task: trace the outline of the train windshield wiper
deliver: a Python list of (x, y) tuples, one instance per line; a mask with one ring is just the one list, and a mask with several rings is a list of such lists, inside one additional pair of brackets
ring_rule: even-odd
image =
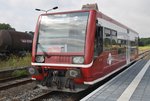
[(44, 50), (44, 49), (40, 43), (37, 43), (37, 44), (44, 54), (44, 56), (49, 57), (48, 53), (45, 51)]

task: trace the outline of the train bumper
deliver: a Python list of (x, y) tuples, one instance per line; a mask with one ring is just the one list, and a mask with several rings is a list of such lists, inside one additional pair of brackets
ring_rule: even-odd
[(50, 81), (46, 83), (43, 81), (42, 82), (40, 81), (39, 80), (37, 86), (41, 88), (41, 89), (48, 90), (56, 91), (71, 92), (79, 92), (84, 90), (88, 88), (90, 86), (88, 85), (80, 84), (76, 84), (72, 79), (68, 79), (68, 78), (61, 77), (60, 80), (60, 81), (55, 80), (57, 81)]

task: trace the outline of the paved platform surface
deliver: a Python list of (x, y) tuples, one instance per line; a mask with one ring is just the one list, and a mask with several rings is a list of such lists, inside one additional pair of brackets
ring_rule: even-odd
[(122, 73), (117, 76), (108, 82), (91, 93), (84, 98), (79, 101), (150, 101), (150, 60), (146, 59), (141, 59), (143, 60), (140, 60), (133, 65)]

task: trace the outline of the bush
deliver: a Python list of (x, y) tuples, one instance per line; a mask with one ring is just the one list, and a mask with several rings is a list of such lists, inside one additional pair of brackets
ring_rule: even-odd
[(21, 57), (14, 55), (8, 56), (10, 57), (4, 60), (1, 60), (0, 63), (1, 64), (0, 69), (9, 69), (19, 67), (30, 66), (31, 64), (31, 54), (27, 54), (26, 56), (22, 57)]

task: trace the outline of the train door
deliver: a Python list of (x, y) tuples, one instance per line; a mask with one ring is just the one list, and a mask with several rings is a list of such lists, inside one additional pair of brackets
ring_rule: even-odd
[(101, 73), (103, 68), (102, 69), (103, 65), (102, 67), (103, 61), (103, 60), (101, 56), (101, 54), (103, 50), (103, 27), (98, 24), (97, 23), (96, 29), (95, 38), (94, 53), (94, 58), (93, 71), (93, 75), (94, 77), (98, 77)]
[(97, 58), (103, 50), (103, 27), (101, 27), (98, 23), (96, 27), (95, 40), (94, 53), (94, 58)]

